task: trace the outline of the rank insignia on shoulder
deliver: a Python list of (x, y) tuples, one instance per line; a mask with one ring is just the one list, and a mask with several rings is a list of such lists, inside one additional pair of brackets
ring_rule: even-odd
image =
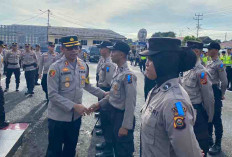
[(128, 75), (127, 76), (127, 81), (129, 84), (132, 83), (132, 75), (130, 74)]
[(163, 87), (164, 90), (166, 90), (170, 88), (171, 86), (171, 84), (170, 83), (166, 83)]
[(174, 119), (174, 128), (179, 129), (184, 129), (186, 125), (185, 124), (184, 120), (185, 118), (181, 116), (175, 116)]
[(49, 76), (52, 77), (54, 77), (56, 73), (56, 71), (54, 70), (50, 70), (49, 72)]
[(110, 68), (111, 67), (106, 67), (106, 72), (109, 72)]
[(200, 74), (200, 83), (203, 85), (207, 84), (207, 73), (203, 72)]

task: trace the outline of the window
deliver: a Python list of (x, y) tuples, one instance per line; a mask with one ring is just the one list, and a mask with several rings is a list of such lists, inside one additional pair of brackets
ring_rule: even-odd
[(99, 44), (103, 41), (98, 40), (93, 40), (93, 44)]
[(87, 40), (81, 40), (81, 45), (87, 45)]

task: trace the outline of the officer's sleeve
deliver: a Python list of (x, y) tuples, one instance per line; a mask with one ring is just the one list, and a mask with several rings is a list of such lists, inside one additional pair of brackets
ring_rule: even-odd
[[(201, 150), (195, 136), (193, 128), (194, 122), (194, 114), (193, 110), (194, 110), (189, 104), (188, 107), (181, 100), (180, 102), (176, 101), (169, 101), (167, 100), (164, 104), (164, 109), (162, 113), (163, 115), (163, 123), (172, 146), (177, 157), (201, 157), (202, 155)], [(182, 113), (178, 113), (178, 109), (183, 111), (180, 112)], [(177, 102), (178, 107), (174, 106)]]
[(39, 63), (39, 69), (38, 74), (41, 75), (42, 73), (43, 67), (44, 55), (41, 55), (41, 57)]
[(109, 95), (106, 96), (102, 99), (99, 101), (99, 104), (101, 108), (105, 108), (109, 102)]
[(135, 108), (136, 104), (136, 99), (137, 91), (136, 86), (137, 88), (137, 79), (135, 75), (131, 74), (127, 74), (125, 77), (124, 81), (125, 91), (126, 96), (124, 97), (126, 98), (125, 103), (125, 109), (124, 116), (121, 128), (125, 128), (129, 130), (133, 129), (134, 113)]
[(35, 63), (38, 64), (38, 59), (35, 53), (34, 54)]
[(224, 96), (227, 88), (228, 83), (227, 76), (225, 69), (226, 68), (222, 65), (224, 64), (220, 64), (217, 68), (218, 73), (220, 81), (221, 81), (221, 86), (222, 96)]
[(73, 106), (77, 103), (75, 103), (59, 94), (59, 87), (60, 81), (59, 77), (61, 76), (59, 68), (54, 64), (52, 64), (49, 69), (49, 71), (47, 79), (48, 93), (49, 101), (51, 101), (53, 105), (57, 105), (58, 106), (65, 111), (67, 111), (67, 112), (73, 109)]
[(212, 86), (212, 81), (211, 83), (209, 76), (208, 78), (208, 73), (204, 71), (201, 72), (197, 74), (198, 76), (198, 83), (201, 89), (201, 93), (203, 101), (203, 106), (207, 113), (208, 117), (208, 122), (212, 122), (214, 114), (214, 96)]
[(105, 96), (105, 92), (99, 88), (98, 87), (94, 87), (91, 83), (90, 85), (89, 78), (89, 68), (87, 64), (86, 63), (87, 68), (86, 73), (87, 71), (86, 76), (86, 81), (84, 89), (95, 96), (99, 98), (103, 98)]

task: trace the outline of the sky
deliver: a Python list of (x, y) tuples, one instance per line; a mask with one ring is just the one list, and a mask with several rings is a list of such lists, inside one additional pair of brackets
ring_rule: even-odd
[(192, 35), (196, 36), (197, 32), (196, 25), (198, 20), (194, 20), (196, 13), (201, 15), (199, 36), (209, 36), (213, 39), (228, 40), (232, 40), (232, 0), (0, 0), (0, 25), (22, 24), (27, 25), (47, 25), (48, 13), (46, 10), (51, 10), (50, 19), (50, 26), (56, 26), (86, 28), (109, 29), (134, 40), (137, 40), (138, 31), (143, 28), (147, 30), (149, 39), (154, 32), (161, 32), (174, 31), (177, 37), (183, 37), (188, 35)]

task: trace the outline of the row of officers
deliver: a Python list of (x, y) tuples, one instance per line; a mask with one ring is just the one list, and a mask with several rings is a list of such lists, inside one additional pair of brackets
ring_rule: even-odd
[[(149, 45), (148, 49), (140, 53), (141, 56), (146, 56), (147, 58), (145, 75), (153, 85), (141, 110), (140, 141), (140, 155), (144, 157), (167, 157), (171, 156), (190, 157), (194, 157), (207, 156), (208, 152), (213, 155), (221, 152), (221, 142), (223, 130), (221, 117), (222, 107), (222, 100), (225, 99), (225, 94), (228, 82), (226, 73), (225, 66), (219, 58), (220, 44), (213, 42), (208, 46), (209, 53), (212, 60), (204, 67), (201, 63), (200, 57), (203, 49), (203, 44), (195, 41), (189, 41), (187, 47), (181, 47), (181, 41), (173, 38), (152, 38), (148, 40)], [(101, 127), (104, 135), (105, 142), (96, 145), (96, 149), (101, 150), (101, 152), (96, 154), (97, 157), (106, 157), (110, 156), (123, 157), (129, 157), (133, 156), (134, 148), (134, 138), (135, 118), (134, 113), (136, 105), (137, 85), (137, 77), (129, 68), (127, 64), (127, 55), (129, 54), (130, 48), (125, 42), (117, 42), (113, 45), (111, 42), (105, 41), (98, 45), (102, 57), (97, 66), (97, 87), (93, 86), (89, 80), (89, 68), (87, 64), (77, 57), (80, 49), (80, 45), (76, 36), (61, 37), (61, 49), (63, 56), (50, 65), (47, 75), (48, 96), (49, 100), (48, 107), (48, 140), (49, 142), (46, 156), (57, 157), (71, 157), (75, 156), (82, 116), (94, 112), (100, 112)], [(83, 89), (99, 98), (99, 101), (88, 108), (82, 104)], [(215, 131), (215, 140), (213, 140), (213, 126)], [(179, 73), (183, 73), (183, 78), (179, 77)]]

